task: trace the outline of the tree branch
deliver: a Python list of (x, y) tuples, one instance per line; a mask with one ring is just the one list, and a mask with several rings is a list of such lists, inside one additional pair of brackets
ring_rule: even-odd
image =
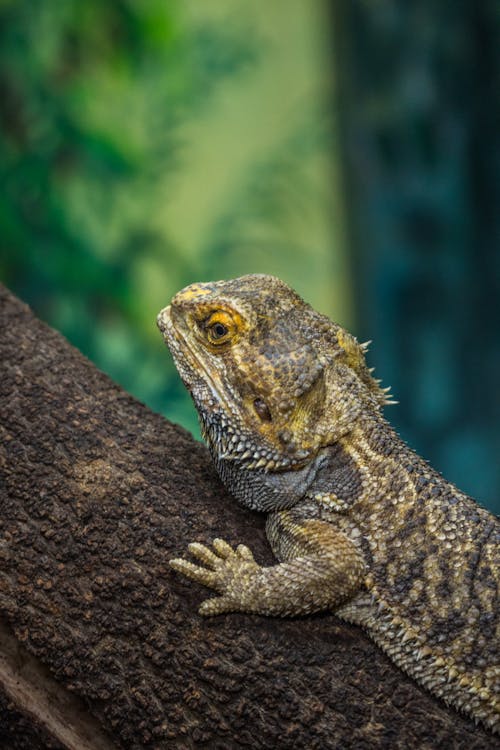
[(0, 288), (0, 617), (0, 745), (11, 748), (60, 748), (86, 750), (213, 747), (290, 748), (492, 748), (498, 745), (490, 735), (432, 698), (406, 677), (357, 629), (343, 624), (330, 615), (283, 620), (236, 614), (203, 620), (195, 613), (205, 591), (170, 572), (167, 559), (183, 552), (191, 540), (209, 541), (216, 536), (250, 545), (260, 562), (272, 561), (263, 533), (264, 518), (240, 509), (219, 484), (204, 447), (122, 391), (62, 338), (43, 324), (4, 288)]

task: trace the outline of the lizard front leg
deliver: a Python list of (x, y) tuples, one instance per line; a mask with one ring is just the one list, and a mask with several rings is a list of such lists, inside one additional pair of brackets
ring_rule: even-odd
[(328, 523), (317, 520), (291, 521), (287, 510), (270, 516), (279, 519), (281, 528), (287, 529), (278, 546), (272, 542), (273, 526), (268, 523), (268, 531), (274, 549), (279, 548), (279, 557), (285, 561), (270, 567), (263, 567), (256, 563), (249, 548), (240, 544), (235, 550), (221, 539), (214, 539), (213, 549), (198, 543), (189, 544), (188, 550), (204, 565), (197, 565), (181, 558), (170, 561), (170, 565), (177, 571), (218, 592), (220, 596), (204, 601), (199, 610), (200, 614), (211, 615), (234, 611), (283, 616), (304, 614), (334, 608), (344, 601), (360, 587), (364, 570), (364, 563), (360, 552), (346, 536)]

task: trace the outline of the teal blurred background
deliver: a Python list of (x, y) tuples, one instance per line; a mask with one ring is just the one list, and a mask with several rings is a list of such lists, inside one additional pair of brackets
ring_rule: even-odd
[(178, 0), (0, 0), (0, 279), (134, 396), (197, 434), (196, 415), (155, 327), (156, 313), (187, 283), (257, 272), (275, 273), (297, 289), (313, 305), (353, 331), (361, 339), (374, 339), (370, 361), (401, 403), (387, 412), (405, 439), (454, 482), (492, 508), (500, 509), (499, 416), (499, 146), (495, 110), (499, 88), (498, 4), (483, 4), (345, 0)]

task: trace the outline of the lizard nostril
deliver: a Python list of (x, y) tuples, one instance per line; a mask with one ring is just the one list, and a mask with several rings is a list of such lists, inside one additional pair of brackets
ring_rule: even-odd
[(157, 316), (157, 325), (161, 332), (164, 333), (167, 325), (167, 321), (169, 317), (170, 313), (170, 306), (168, 306), (161, 310)]

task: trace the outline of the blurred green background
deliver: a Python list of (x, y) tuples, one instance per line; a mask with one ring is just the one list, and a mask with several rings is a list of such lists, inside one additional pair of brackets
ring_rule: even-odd
[(332, 0), (112, 0), (0, 0), (0, 237), (0, 279), (121, 385), (156, 410), (198, 434), (195, 413), (155, 327), (156, 313), (187, 283), (257, 272), (276, 273), (314, 305), (361, 338), (374, 340), (370, 361), (401, 403), (387, 413), (403, 436), (450, 479), (492, 508), (500, 508), (498, 306), (500, 277), (499, 242), (498, 134), (494, 103), (498, 95), (498, 5), (392, 1)]

